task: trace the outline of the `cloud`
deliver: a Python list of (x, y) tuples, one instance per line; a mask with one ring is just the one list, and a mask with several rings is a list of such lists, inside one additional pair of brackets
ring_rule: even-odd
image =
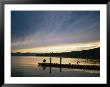
[(11, 30), (12, 36), (11, 35), (12, 41), (12, 48), (14, 49), (29, 48), (42, 46), (55, 45), (66, 44), (82, 42), (98, 41), (100, 38), (100, 12), (98, 11), (12, 11), (11, 16), (11, 21), (12, 19), (11, 26), (12, 26)]
[(66, 52), (75, 51), (86, 50), (95, 48), (100, 47), (100, 42), (98, 41), (94, 41), (96, 42), (85, 42), (81, 43), (67, 44), (59, 45), (47, 46), (41, 47), (29, 48), (25, 48), (13, 50), (13, 52), (32, 52), (43, 53), (56, 52), (54, 53), (59, 52)]

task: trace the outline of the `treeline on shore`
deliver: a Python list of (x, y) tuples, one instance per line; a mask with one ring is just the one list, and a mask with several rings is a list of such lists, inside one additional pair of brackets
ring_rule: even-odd
[(66, 57), (73, 58), (98, 58), (99, 60), (100, 56), (100, 48), (96, 48), (88, 50), (76, 51), (67, 52), (57, 53), (22, 53), (18, 52), (16, 53), (11, 53), (12, 56), (40, 56), (53, 57), (64, 57), (68, 58)]

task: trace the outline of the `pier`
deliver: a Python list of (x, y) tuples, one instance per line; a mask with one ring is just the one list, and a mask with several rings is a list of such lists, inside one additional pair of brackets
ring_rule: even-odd
[(61, 72), (61, 68), (67, 68), (76, 69), (80, 69), (93, 70), (100, 70), (100, 66), (94, 65), (84, 65), (70, 64), (65, 64), (51, 63), (52, 64), (48, 63), (39, 63), (38, 62), (39, 66), (45, 67), (49, 67), (52, 66), (50, 67), (60, 68), (60, 72)]
[[(100, 70), (100, 66), (96, 65), (80, 65), (78, 60), (77, 64), (69, 64), (71, 63), (67, 64), (62, 64), (61, 61), (62, 63), (62, 58), (60, 58), (60, 62), (58, 63), (51, 63), (51, 57), (50, 59), (50, 63), (44, 63), (46, 62), (40, 63), (38, 63), (39, 66), (44, 67), (50, 67), (50, 74), (51, 72), (51, 67), (60, 68), (60, 72), (61, 72), (61, 68), (67, 68), (76, 69), (80, 69), (93, 70)], [(44, 60), (45, 60), (45, 59), (44, 58)]]

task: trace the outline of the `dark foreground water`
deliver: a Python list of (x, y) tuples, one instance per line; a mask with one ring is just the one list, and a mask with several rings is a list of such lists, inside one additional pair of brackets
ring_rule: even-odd
[[(43, 59), (46, 59), (46, 63), (50, 63), (49, 62), (50, 57), (43, 57), (27, 56), (12, 56), (11, 59), (11, 76), (14, 77), (99, 77), (100, 75), (100, 71), (94, 70), (88, 70), (76, 69), (60, 68), (62, 69), (58, 68), (54, 68), (52, 66), (50, 70), (50, 67), (40, 67), (39, 68), (38, 63), (42, 63)], [(78, 60), (79, 62), (80, 60), (80, 64), (83, 65), (100, 65), (100, 63), (99, 59), (87, 59), (77, 58), (79, 59), (75, 58), (62, 58), (62, 64), (67, 64), (71, 63), (72, 64), (76, 64)], [(52, 59), (52, 63), (58, 63), (60, 62), (60, 58), (55, 57), (51, 57)]]

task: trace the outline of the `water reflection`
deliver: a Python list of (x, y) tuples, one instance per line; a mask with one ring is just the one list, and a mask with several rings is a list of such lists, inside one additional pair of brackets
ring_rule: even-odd
[[(11, 67), (11, 76), (15, 76), (13, 77), (19, 76), (23, 76), (28, 77), (32, 76), (37, 77), (53, 76), (55, 77), (60, 76), (64, 76), (62, 77), (67, 76), (65, 77), (72, 76), (78, 76), (76, 77), (80, 76), (82, 77), (85, 76), (83, 77), (90, 76), (100, 76), (100, 71), (92, 70), (88, 70), (74, 69), (64, 68), (58, 67), (60, 68), (56, 68), (49, 66), (51, 67), (39, 67), (38, 63), (42, 63), (44, 58), (46, 61), (46, 63), (50, 63), (50, 57), (43, 57), (27, 56), (12, 56), (11, 61), (12, 66)], [(62, 58), (61, 63), (62, 64), (77, 64), (77, 60), (78, 61), (80, 62), (79, 65), (96, 65), (100, 66), (100, 60), (98, 59), (86, 59), (78, 58), (80, 59), (74, 58)], [(51, 57), (51, 63), (53, 63), (60, 64), (60, 58), (55, 57)]]
[(43, 67), (43, 70), (46, 70), (46, 67)]

